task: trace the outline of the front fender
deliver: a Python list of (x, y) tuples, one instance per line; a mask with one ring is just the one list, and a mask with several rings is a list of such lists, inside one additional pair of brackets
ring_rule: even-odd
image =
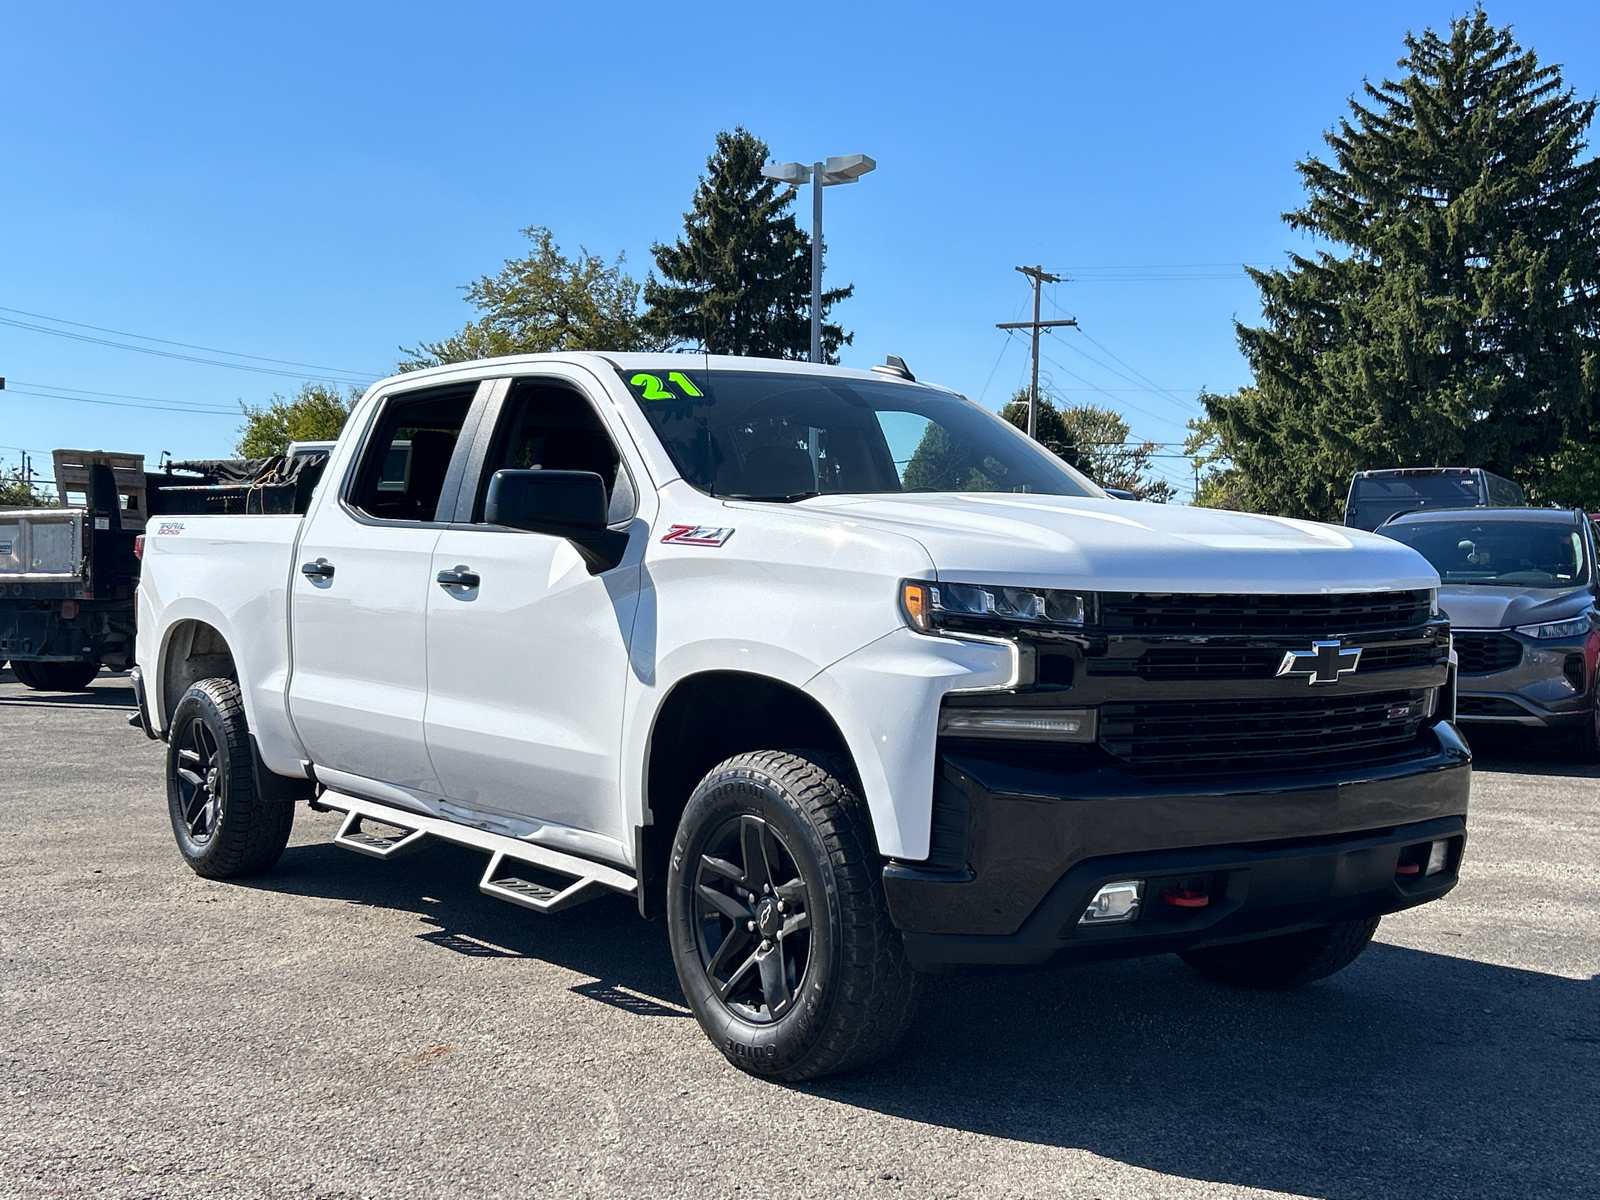
[(1018, 673), (1017, 645), (1000, 639), (979, 641), (924, 635), (902, 628), (886, 635), (817, 673), (803, 688), (828, 711), (845, 738), (860, 777), (882, 855), (919, 861), (929, 854), (938, 715), (943, 696), (953, 690), (1014, 687)]

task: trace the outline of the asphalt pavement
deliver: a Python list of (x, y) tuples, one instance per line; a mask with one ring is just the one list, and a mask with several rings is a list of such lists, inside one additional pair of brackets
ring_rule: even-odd
[(440, 844), (387, 864), (331, 847), (337, 817), (300, 811), (291, 845), (275, 872), (250, 882), (211, 882), (192, 875), (176, 855), (165, 809), (161, 747), (124, 723), (132, 695), (125, 678), (103, 673), (92, 692), (68, 697), (29, 692), (0, 672), (0, 1197), (731, 1197), (1205, 1197), (1277, 1195), (1408, 1200), (1600, 1196), (1600, 768), (1566, 764), (1525, 738), (1479, 749), (1464, 882), (1443, 902), (1386, 919), (1372, 948), (1342, 975), (1289, 995), (1242, 992), (1202, 981), (1172, 956), (1003, 976), (930, 980), (915, 1028), (888, 1064), (798, 1088), (762, 1083), (727, 1066), (684, 1010), (660, 923), (644, 923), (621, 897), (546, 918), (479, 895), (482, 855)]

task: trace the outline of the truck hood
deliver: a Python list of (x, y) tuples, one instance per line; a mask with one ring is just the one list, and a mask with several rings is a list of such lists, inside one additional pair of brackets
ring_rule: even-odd
[(799, 502), (799, 509), (913, 537), (925, 547), (940, 578), (1010, 585), (1052, 586), (1122, 592), (1176, 592), (1221, 594), (1361, 592), (1438, 587), (1438, 575), (1420, 554), (1389, 538), (1332, 525), (1220, 510), (1104, 499), (1022, 494), (943, 494), (822, 496)]
[(1439, 606), (1448, 615), (1454, 629), (1495, 629), (1568, 619), (1579, 615), (1594, 605), (1594, 597), (1588, 588), (1560, 589), (1448, 585), (1440, 589)]

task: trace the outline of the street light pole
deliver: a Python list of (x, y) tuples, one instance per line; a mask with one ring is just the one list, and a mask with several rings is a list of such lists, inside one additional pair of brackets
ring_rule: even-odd
[(813, 364), (823, 362), (822, 345), (821, 281), (823, 267), (822, 250), (822, 229), (823, 191), (825, 176), (824, 163), (818, 162), (813, 166), (812, 180), (813, 202), (811, 263), (810, 360)]
[(810, 361), (820, 364), (823, 360), (822, 339), (822, 191), (823, 187), (855, 182), (876, 167), (876, 161), (865, 155), (834, 156), (810, 166), (796, 162), (769, 165), (762, 170), (763, 177), (796, 186), (809, 181), (813, 187), (811, 286)]

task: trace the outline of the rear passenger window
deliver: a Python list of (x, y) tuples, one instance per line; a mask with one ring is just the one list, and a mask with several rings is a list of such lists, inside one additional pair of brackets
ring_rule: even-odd
[(433, 521), (454, 451), (478, 386), (474, 384), (395, 397), (387, 403), (366, 446), (349, 501), (358, 510), (378, 519), (408, 521)]

